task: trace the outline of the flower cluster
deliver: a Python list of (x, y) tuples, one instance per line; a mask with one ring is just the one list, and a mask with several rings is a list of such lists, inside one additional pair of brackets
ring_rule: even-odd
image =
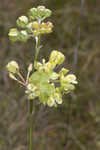
[(16, 28), (14, 28), (10, 29), (9, 34), (8, 34), (10, 39), (14, 42), (17, 41), (22, 41), (24, 42), (28, 40), (29, 38), (38, 36), (38, 35), (50, 33), (52, 32), (53, 24), (50, 22), (44, 22), (44, 19), (51, 16), (52, 13), (51, 10), (47, 9), (43, 6), (40, 6), (36, 8), (31, 8), (28, 13), (28, 16), (20, 16), (17, 20), (16, 22), (18, 27), (22, 28), (21, 29), (20, 31)]
[(68, 93), (73, 90), (75, 89), (75, 84), (77, 84), (76, 76), (73, 74), (69, 74), (69, 70), (63, 68), (58, 72), (54, 71), (56, 66), (61, 64), (65, 61), (65, 56), (60, 52), (56, 50), (53, 50), (50, 55), (48, 62), (44, 59), (40, 62), (37, 61), (37, 57), (41, 46), (40, 45), (40, 35), (42, 34), (46, 34), (52, 32), (53, 24), (50, 22), (44, 22), (44, 19), (51, 16), (51, 10), (47, 9), (43, 6), (40, 6), (36, 8), (31, 8), (28, 13), (28, 17), (24, 16), (22, 16), (17, 19), (17, 26), (23, 29), (20, 31), (16, 28), (12, 28), (9, 33), (9, 38), (13, 41), (18, 41), (18, 40), (22, 41), (26, 41), (31, 37), (35, 38), (36, 42), (36, 55), (35, 53), (34, 63), (29, 65), (27, 75), (25, 80), (23, 76), (20, 72), (19, 66), (16, 61), (12, 61), (7, 64), (7, 69), (9, 73), (9, 77), (15, 80), (26, 88), (25, 91), (27, 95), (29, 100), (38, 99), (39, 99), (39, 102), (50, 107), (55, 106), (59, 105), (57, 104), (62, 104), (63, 100), (62, 99), (63, 94)]
[[(36, 72), (35, 72), (30, 76), (29, 81), (29, 87), (32, 87), (32, 89), (27, 88), (27, 92), (29, 96), (29, 99), (33, 99), (37, 97), (39, 97), (41, 103), (46, 104), (51, 107), (53, 106), (57, 106), (57, 104), (61, 104), (62, 102), (62, 97), (63, 93), (67, 93), (75, 89), (74, 83), (75, 84), (77, 84), (76, 77), (74, 74), (66, 74), (70, 71), (64, 68), (62, 68), (57, 74), (54, 70), (54, 69), (56, 66), (57, 65), (62, 64), (65, 58), (65, 56), (60, 52), (56, 50), (53, 50), (51, 53), (48, 63), (47, 61), (46, 63), (44, 58), (42, 61), (42, 63), (38, 62), (35, 62), (35, 66)], [(58, 82), (58, 86), (57, 84)]]
[[(28, 95), (28, 99), (32, 99), (39, 98), (40, 102), (44, 104), (46, 104), (51, 107), (53, 106), (57, 106), (57, 104), (61, 104), (63, 102), (62, 100), (62, 96), (64, 92), (68, 92), (67, 93), (75, 89), (74, 83), (75, 84), (77, 84), (76, 77), (74, 74), (66, 74), (70, 71), (64, 68), (62, 68), (57, 74), (54, 70), (55, 67), (63, 62), (65, 58), (63, 54), (60, 52), (56, 50), (53, 50), (51, 53), (48, 63), (47, 61), (46, 63), (44, 58), (42, 61), (42, 63), (36, 61), (34, 66), (36, 70), (37, 71), (33, 72), (29, 77), (29, 74), (32, 70), (32, 64), (29, 65), (28, 70), (28, 77), (26, 81), (25, 82), (19, 81), (20, 83), (22, 82), (24, 86), (25, 84), (26, 89), (25, 93)], [(8, 63), (7, 68), (10, 73), (10, 77), (13, 79), (18, 81), (18, 79), (16, 79), (15, 74), (20, 75), (19, 72), (19, 68), (18, 64), (14, 61), (12, 61)], [(58, 85), (55, 84), (59, 83), (58, 84)]]

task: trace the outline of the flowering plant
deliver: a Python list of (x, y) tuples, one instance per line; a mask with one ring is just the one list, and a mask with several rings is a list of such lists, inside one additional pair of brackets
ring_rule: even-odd
[[(57, 50), (53, 50), (50, 55), (48, 62), (44, 59), (43, 58), (42, 62), (38, 62), (37, 59), (39, 52), (41, 48), (40, 41), (40, 39), (43, 33), (44, 34), (51, 33), (52, 31), (53, 26), (52, 22), (44, 22), (45, 19), (51, 16), (52, 13), (51, 10), (47, 9), (43, 6), (40, 6), (36, 8), (31, 8), (28, 13), (28, 17), (26, 16), (22, 16), (18, 18), (16, 22), (18, 27), (21, 29), (20, 31), (16, 28), (14, 28), (10, 29), (9, 33), (9, 37), (13, 42), (17, 41), (21, 41), (26, 42), (29, 38), (34, 38), (36, 42), (36, 51), (34, 59), (34, 62), (29, 65), (26, 80), (20, 72), (20, 68), (17, 62), (13, 60), (7, 64), (7, 69), (9, 73), (9, 77), (16, 81), (24, 86), (25, 86), (25, 92), (30, 102), (30, 114), (32, 117), (33, 109), (33, 101), (38, 99), (40, 104), (41, 103), (50, 107), (55, 107), (59, 104), (62, 104), (63, 100), (62, 99), (63, 94), (66, 94), (75, 89), (75, 84), (77, 84), (76, 76), (73, 74), (68, 74), (69, 70), (65, 69), (67, 68), (62, 68), (59, 72), (55, 72), (54, 70), (56, 66), (61, 64), (64, 62), (65, 58), (64, 54)], [(30, 150), (32, 150), (32, 122), (30, 122)], [(16, 77), (19, 76), (19, 78)]]

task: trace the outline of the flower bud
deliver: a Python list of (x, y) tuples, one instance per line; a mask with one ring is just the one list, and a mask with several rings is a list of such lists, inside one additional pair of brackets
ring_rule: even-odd
[(8, 63), (7, 66), (6, 66), (8, 71), (15, 74), (19, 72), (19, 67), (16, 61), (12, 61)]
[(20, 33), (19, 40), (22, 41), (26, 42), (29, 38), (28, 33), (27, 34), (26, 30), (24, 30), (20, 31)]
[(32, 33), (33, 32), (32, 29), (32, 22), (31, 22), (26, 26), (27, 30), (28, 33)]
[(62, 102), (63, 102), (60, 94), (58, 93), (54, 93), (54, 95), (55, 99), (58, 104), (62, 104)]
[(39, 25), (37, 21), (34, 21), (32, 24), (32, 28), (35, 29), (39, 29)]
[(35, 69), (39, 71), (42, 66), (43, 65), (39, 62), (35, 61), (34, 65)]
[(75, 88), (75, 86), (71, 84), (67, 83), (68, 84), (62, 84), (63, 87), (65, 91), (74, 90)]
[(60, 72), (59, 73), (61, 76), (63, 74), (64, 75), (68, 73), (70, 71), (68, 69), (62, 68)]
[(16, 28), (12, 28), (12, 30), (11, 28), (8, 34), (10, 39), (10, 40), (14, 41), (14, 42), (18, 40), (19, 32)]
[(29, 11), (29, 16), (32, 20), (36, 20), (37, 18), (38, 13), (37, 8), (31, 8)]
[(53, 26), (52, 22), (47, 22), (47, 26), (50, 28), (53, 28)]
[(38, 6), (37, 9), (40, 10), (44, 10), (45, 8), (45, 6)]
[(45, 34), (47, 32), (46, 28), (41, 28), (40, 30), (40, 34)]
[(47, 23), (42, 22), (40, 25), (40, 33), (43, 34), (47, 33), (51, 33), (52, 31), (53, 24), (51, 22), (47, 22)]
[(45, 18), (45, 6), (38, 6), (37, 8), (38, 14), (38, 16), (41, 20), (44, 16)]
[(17, 25), (20, 27), (25, 28), (28, 23), (28, 18), (26, 16), (22, 16), (18, 18), (17, 21)]
[(17, 80), (15, 76), (11, 73), (9, 73), (9, 77), (14, 80)]
[(46, 31), (46, 33), (51, 33), (52, 32), (52, 28), (47, 28)]
[(52, 12), (51, 10), (47, 9), (45, 9), (45, 16), (46, 18), (51, 16)]
[(28, 84), (27, 87), (28, 90), (33, 92), (38, 88), (36, 86), (32, 84)]
[(28, 96), (29, 101), (30, 100), (36, 98), (38, 95), (37, 87), (33, 84), (28, 84), (27, 86), (27, 90), (25, 92)]
[(56, 64), (54, 65), (58, 64), (62, 64), (65, 58), (65, 56), (60, 52), (56, 50), (53, 50), (50, 56), (49, 62), (50, 60), (50, 62)]
[(44, 65), (45, 65), (46, 60), (44, 59), (42, 59), (43, 66)]
[(56, 92), (59, 93), (60, 91), (60, 87), (56, 87)]
[(48, 72), (52, 71), (53, 67), (51, 63), (49, 62), (48, 61), (45, 65), (45, 71)]
[(66, 76), (64, 80), (66, 80), (66, 82), (75, 84), (79, 83), (76, 81), (76, 76), (74, 74), (70, 74)]
[(28, 68), (28, 72), (31, 72), (33, 67), (33, 65), (31, 63)]
[(54, 106), (55, 104), (55, 100), (51, 95), (50, 97), (47, 101), (47, 105), (50, 107)]
[[(29, 100), (33, 100), (38, 96), (34, 93), (31, 93), (29, 95), (28, 93), (28, 98)], [(27, 94), (27, 90), (25, 93)]]
[(35, 22), (31, 22), (27, 25), (27, 29), (29, 30), (26, 30), (30, 33), (34, 32), (33, 31), (33, 29), (38, 30), (39, 29), (39, 25), (37, 21), (33, 21)]
[(52, 72), (51, 77), (50, 75), (50, 79), (54, 80), (58, 79), (59, 76), (60, 75), (55, 72)]
[(42, 22), (40, 25), (40, 28), (45, 28), (46, 27), (46, 23)]

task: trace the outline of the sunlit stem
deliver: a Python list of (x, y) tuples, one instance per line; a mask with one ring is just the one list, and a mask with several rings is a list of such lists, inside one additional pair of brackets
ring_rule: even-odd
[(18, 83), (26, 87), (26, 84), (20, 81), (21, 80), (16, 80)]
[(30, 71), (28, 71), (26, 81), (26, 85), (28, 82), (28, 80), (30, 75)]
[(25, 79), (24, 78), (20, 72), (18, 72), (18, 74), (21, 80), (25, 83)]
[(35, 36), (36, 44), (36, 54), (35, 52), (34, 64), (36, 61), (39, 53), (40, 47), (40, 35), (36, 37)]
[[(36, 48), (36, 51), (34, 61), (34, 66), (37, 59), (41, 46), (40, 45), (40, 35), (39, 35), (35, 37), (36, 45), (35, 50)], [(39, 27), (40, 29), (41, 20), (39, 18), (38, 23), (39, 23)]]
[(15, 74), (9, 73), (9, 77), (14, 80), (21, 84), (21, 85), (25, 86), (27, 85), (23, 82), (17, 79), (14, 75)]

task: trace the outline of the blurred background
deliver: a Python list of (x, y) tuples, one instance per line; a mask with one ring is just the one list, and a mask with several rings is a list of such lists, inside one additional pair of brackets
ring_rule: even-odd
[(33, 124), (34, 130), (33, 134), (34, 134), (33, 142), (34, 146), (34, 150), (100, 150), (100, 69), (100, 4), (100, 0), (12, 0), (0, 0), (0, 150), (28, 150), (28, 121), (29, 123), (28, 114), (28, 106), (27, 97), (25, 96), (24, 89), (13, 81), (8, 78), (8, 74), (5, 67), (7, 63), (11, 60), (15, 60), (19, 63), (21, 68), (24, 75), (26, 74), (25, 70), (29, 63), (33, 61), (32, 55), (34, 54), (34, 41), (30, 40), (26, 43), (16, 42), (18, 43), (11, 43), (8, 38), (8, 33), (10, 28), (16, 27), (16, 19), (21, 15), (25, 15), (28, 9), (32, 7), (36, 7), (39, 5), (44, 5), (53, 11), (52, 17), (48, 20), (52, 21), (54, 25), (53, 33), (43, 36), (41, 42), (43, 46), (39, 56), (40, 61), (43, 57), (47, 60), (50, 53), (53, 49), (60, 50), (66, 56), (66, 60), (63, 65), (67, 68), (72, 72), (76, 74), (79, 82), (75, 91), (69, 95), (63, 97), (64, 101), (62, 105), (57, 108), (52, 109), (41, 105), (36, 105), (36, 111), (35, 111)]

